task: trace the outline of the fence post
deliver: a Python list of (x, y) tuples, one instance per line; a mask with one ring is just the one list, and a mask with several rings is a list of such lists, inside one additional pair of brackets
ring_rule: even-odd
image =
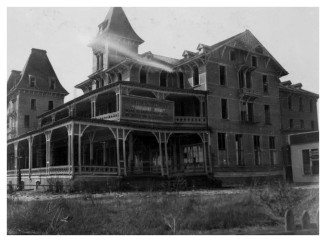
[(309, 213), (305, 210), (304, 210), (302, 215), (301, 218), (302, 229), (309, 229), (310, 227), (310, 217)]
[(286, 209), (285, 218), (284, 216), (285, 222), (285, 231), (293, 231), (295, 230), (294, 217), (292, 209), (288, 209), (287, 211)]

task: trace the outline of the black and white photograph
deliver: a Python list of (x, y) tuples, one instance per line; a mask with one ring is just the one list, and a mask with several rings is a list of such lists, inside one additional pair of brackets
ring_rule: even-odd
[(7, 98), (7, 135), (3, 134), (3, 148), (6, 152), (6, 202), (3, 206), (7, 213), (5, 231), (9, 238), (22, 235), (312, 235), (319, 238), (319, 126), (319, 65), (320, 9), (318, 5), (304, 7), (210, 6), (114, 6), (110, 1), (99, 6), (89, 7), (23, 6), (6, 6), (6, 57), (6, 87), (2, 88)]

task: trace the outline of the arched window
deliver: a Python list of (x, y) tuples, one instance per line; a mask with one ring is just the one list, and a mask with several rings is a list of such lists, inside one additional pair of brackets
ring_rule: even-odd
[(162, 87), (166, 87), (167, 85), (167, 72), (166, 71), (162, 71), (160, 74), (160, 86)]
[(140, 83), (145, 84), (147, 83), (147, 73), (145, 68), (143, 66), (140, 71)]
[(199, 73), (198, 68), (196, 65), (193, 69), (193, 86), (195, 86), (199, 85)]

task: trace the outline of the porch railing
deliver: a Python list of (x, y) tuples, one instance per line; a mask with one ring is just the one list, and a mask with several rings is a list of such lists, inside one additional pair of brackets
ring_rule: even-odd
[[(94, 174), (111, 175), (117, 175), (118, 173), (118, 169), (117, 167), (105, 166), (81, 166), (81, 174)], [(75, 171), (78, 175), (79, 169), (79, 168), (77, 165), (75, 168)]]
[(94, 117), (95, 119), (108, 120), (117, 120), (119, 117), (119, 111), (116, 112), (108, 113), (100, 115)]
[(187, 116), (175, 116), (175, 123), (186, 124), (204, 124), (206, 121), (206, 117)]

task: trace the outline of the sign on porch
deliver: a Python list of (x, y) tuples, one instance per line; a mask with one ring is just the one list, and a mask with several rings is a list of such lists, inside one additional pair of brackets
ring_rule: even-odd
[(144, 120), (154, 122), (169, 122), (174, 123), (174, 102), (170, 101), (162, 100), (155, 100), (148, 98), (138, 97), (129, 95), (129, 96), (122, 95), (121, 98), (121, 119), (138, 120)]

